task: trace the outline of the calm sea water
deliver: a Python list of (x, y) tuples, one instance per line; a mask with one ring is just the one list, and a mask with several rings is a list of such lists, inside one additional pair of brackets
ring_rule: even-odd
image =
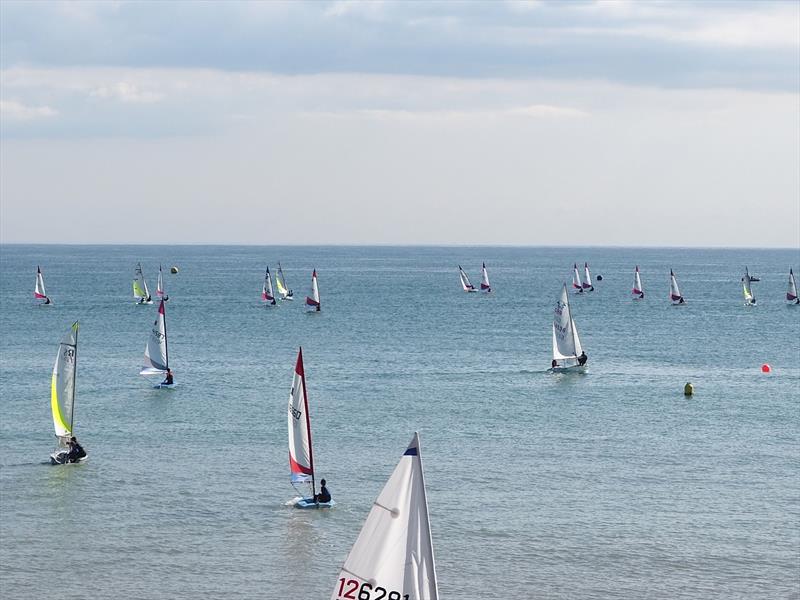
[[(0, 467), (0, 588), (5, 598), (243, 598), (328, 599), (341, 566), (374, 500), (416, 429), (421, 432), (441, 598), (506, 598), (800, 598), (800, 309), (783, 304), (789, 267), (800, 268), (798, 251), (553, 248), (142, 247), (4, 246), (0, 249)], [(297, 511), (284, 505), (295, 493), (288, 483), (286, 405), (298, 345), (304, 349), (317, 468), (339, 504), (331, 511)], [(53, 445), (48, 385), (59, 339), (75, 319), (81, 320), (75, 429), (90, 455), (83, 466), (53, 467), (44, 464)], [(552, 308), (574, 261), (586, 261), (604, 278), (593, 294), (573, 298), (573, 311), (591, 366), (585, 377), (546, 374), (550, 361)], [(132, 302), (130, 279), (139, 260), (153, 289), (158, 264), (180, 266), (179, 275), (166, 275), (170, 356), (178, 387), (155, 391), (137, 374), (156, 306), (137, 306)], [(299, 300), (307, 293), (312, 267), (318, 270), (323, 312), (307, 316), (298, 300), (269, 310), (258, 303), (264, 268), (280, 260)], [(456, 266), (461, 263), (477, 284), (484, 259), (496, 292), (489, 297), (461, 292)], [(36, 265), (41, 264), (54, 307), (37, 307), (32, 297)], [(740, 278), (745, 265), (762, 280), (753, 285), (760, 305), (743, 307)], [(688, 305), (667, 304), (669, 268), (675, 270)], [(647, 298), (641, 303), (629, 299), (634, 264), (640, 265)], [(695, 397), (682, 396), (685, 381), (695, 383)], [(774, 369), (769, 376), (759, 371), (765, 361)]]

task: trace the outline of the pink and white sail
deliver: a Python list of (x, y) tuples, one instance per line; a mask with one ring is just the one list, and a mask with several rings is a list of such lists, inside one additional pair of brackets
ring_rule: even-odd
[(633, 287), (630, 294), (639, 298), (643, 298), (644, 296), (643, 288), (640, 276), (640, 273), (638, 265), (635, 267), (634, 282)]
[(587, 262), (585, 262), (584, 271), (584, 279), (582, 285), (583, 291), (593, 291), (594, 289), (592, 283), (589, 267)]
[(320, 298), (317, 280), (317, 275), (314, 268), (312, 275), (312, 278), (310, 295), (306, 297), (306, 309), (310, 311), (315, 311), (319, 312), (321, 309)]
[(476, 292), (475, 287), (471, 283), (467, 275), (464, 271), (460, 265), (458, 265), (460, 279), (462, 287), (465, 292)]
[(684, 299), (680, 292), (676, 278), (672, 269), (670, 271), (670, 298), (673, 304), (680, 304), (684, 302)]
[(37, 271), (34, 295), (35, 299), (42, 299), (48, 301), (50, 301), (46, 294), (44, 282), (42, 273), (39, 266), (37, 266)]
[(266, 269), (265, 278), (262, 288), (262, 292), (261, 296), (262, 302), (273, 305), (276, 305), (276, 300), (274, 295), (270, 271), (268, 266)]
[(800, 304), (800, 298), (798, 298), (798, 295), (796, 283), (792, 268), (790, 268), (788, 288), (787, 290), (786, 297), (787, 302), (796, 304)]
[(583, 293), (583, 286), (581, 282), (579, 273), (577, 263), (574, 263), (573, 273), (573, 277), (572, 286), (576, 293)]
[(416, 433), (373, 505), (355, 542), (343, 565), (330, 600), (344, 600), (357, 598), (411, 600), (438, 600), (439, 596), (431, 534), (426, 489), (419, 442), (419, 437)]
[(168, 300), (168, 296), (166, 295), (164, 286), (163, 277), (162, 265), (160, 263), (158, 273), (157, 282), (157, 286), (156, 293), (158, 297), (164, 300)]
[(485, 263), (485, 261), (482, 265), (482, 278), (480, 286), (481, 291), (485, 293), (491, 293), (491, 288)]
[(292, 484), (309, 483), (312, 488), (311, 498), (314, 493), (314, 471), (310, 423), (307, 394), (302, 354), (302, 347), (298, 354), (288, 404), (288, 426), (289, 460), (291, 479)]

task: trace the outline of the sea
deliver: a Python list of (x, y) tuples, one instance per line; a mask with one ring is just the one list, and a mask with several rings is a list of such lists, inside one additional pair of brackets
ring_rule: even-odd
[[(784, 303), (790, 267), (800, 272), (799, 250), (487, 247), (108, 246), (2, 245), (0, 253), (0, 589), (3, 598), (248, 599), (330, 599), (341, 567), (374, 501), (415, 432), (419, 431), (441, 599), (800, 599), (800, 307)], [(303, 348), (317, 478), (325, 477), (337, 505), (331, 510), (294, 510), (288, 469), (287, 404), (298, 348)], [(83, 465), (49, 466), (55, 438), (50, 409), (50, 378), (60, 340), (75, 320), (80, 321), (74, 431), (90, 456)], [(586, 375), (550, 374), (552, 311), (575, 262), (591, 267), (596, 291), (570, 297), (573, 316), (589, 360)], [(175, 389), (156, 389), (138, 373), (158, 305), (135, 305), (130, 284), (138, 261), (153, 292), (159, 265), (165, 270), (167, 332)], [(266, 267), (274, 273), (279, 260), (297, 300), (267, 308), (259, 300)], [(459, 264), (477, 285), (485, 261), (493, 293), (465, 294), (459, 282)], [(317, 270), (322, 312), (303, 312), (313, 269)], [(753, 284), (758, 306), (744, 307), (741, 278), (746, 267), (761, 280)], [(53, 306), (39, 306), (32, 296), (38, 264)], [(673, 307), (668, 300), (670, 268), (674, 270), (687, 304)], [(645, 300), (630, 299), (635, 264), (641, 269)], [(694, 385), (694, 396), (683, 395), (686, 382)]]

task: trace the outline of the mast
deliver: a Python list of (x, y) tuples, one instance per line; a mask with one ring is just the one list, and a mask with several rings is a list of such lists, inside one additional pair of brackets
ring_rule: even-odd
[(164, 334), (165, 354), (167, 371), (169, 371), (168, 346), (167, 329), (166, 323), (165, 306), (163, 298), (160, 303), (159, 312), (163, 315), (164, 329)]
[[(425, 481), (424, 470), (421, 454), (421, 444), (419, 438), (419, 433), (415, 431), (415, 437), (420, 470), (420, 474), (422, 482), (422, 504), (424, 505), (427, 527), (427, 539), (431, 540), (430, 519), (427, 498), (427, 490)], [(430, 548), (431, 572), (433, 581), (433, 585), (438, 598), (438, 583), (436, 575), (435, 562), (432, 542), (429, 546)]]
[(299, 350), (298, 362), (301, 364), (303, 388), (303, 395), (305, 410), (306, 424), (308, 437), (309, 451), (309, 459), (312, 483), (312, 499), (316, 494), (314, 469), (313, 452), (313, 447), (311, 435), (310, 419), (308, 405), (306, 381), (302, 356), (302, 347)]
[(74, 360), (74, 367), (72, 385), (72, 402), (70, 418), (71, 433), (74, 437), (74, 413), (75, 397), (77, 374), (77, 351), (78, 335), (79, 323), (77, 320), (73, 325), (75, 333)]

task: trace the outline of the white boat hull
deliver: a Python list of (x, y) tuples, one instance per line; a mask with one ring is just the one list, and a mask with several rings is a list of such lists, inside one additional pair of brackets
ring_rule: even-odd
[(313, 509), (330, 508), (335, 505), (335, 501), (331, 500), (328, 502), (321, 502), (317, 503), (311, 498), (303, 498), (294, 503), (294, 507), (300, 509)]
[(574, 365), (570, 366), (565, 366), (553, 367), (549, 369), (549, 372), (556, 374), (561, 373), (567, 374), (576, 373), (585, 373), (587, 368), (586, 365)]

